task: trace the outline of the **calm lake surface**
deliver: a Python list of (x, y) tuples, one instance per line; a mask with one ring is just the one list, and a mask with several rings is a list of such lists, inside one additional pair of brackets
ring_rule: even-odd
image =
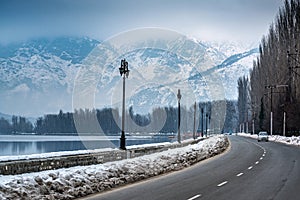
[[(0, 156), (9, 156), (26, 155), (44, 153), (66, 151), (84, 150), (88, 149), (90, 150), (94, 149), (109, 148), (118, 148), (119, 144), (120, 136), (86, 136), (82, 137), (78, 136), (58, 136), (50, 135), (52, 136), (36, 135), (0, 135)], [(126, 136), (126, 146), (154, 143), (165, 142), (172, 142), (174, 139), (167, 136)]]

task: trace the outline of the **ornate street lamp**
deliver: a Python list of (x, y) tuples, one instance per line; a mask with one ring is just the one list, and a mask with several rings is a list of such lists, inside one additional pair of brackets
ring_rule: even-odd
[(203, 113), (204, 115), (204, 110), (205, 109), (201, 108), (201, 137), (204, 137), (204, 116)]
[(121, 77), (122, 75), (123, 77), (123, 94), (122, 111), (122, 131), (120, 141), (120, 149), (125, 150), (126, 150), (126, 145), (125, 130), (124, 132), (125, 126), (125, 93), (125, 77), (129, 78), (128, 77), (129, 75), (128, 62), (124, 59), (122, 60), (121, 61), (121, 67), (119, 69)]
[(180, 89), (178, 89), (177, 100), (178, 98), (178, 143), (181, 143), (180, 130), (180, 102), (182, 95), (180, 93)]

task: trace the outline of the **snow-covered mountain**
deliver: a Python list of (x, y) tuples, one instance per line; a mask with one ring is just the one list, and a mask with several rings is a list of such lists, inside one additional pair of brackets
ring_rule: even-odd
[(5, 114), (0, 112), (0, 120), (2, 118), (7, 120), (10, 121), (12, 117), (13, 116), (7, 115), (9, 114)]
[(75, 38), (64, 37), (60, 38), (34, 40), (25, 43), (2, 46), (0, 46), (0, 100), (1, 98), (0, 110), (5, 113), (21, 115), (37, 116), (46, 113), (55, 113), (60, 109), (71, 109), (70, 103), (71, 99), (72, 87), (77, 71), (80, 67), (80, 63), (99, 42), (88, 38)]
[[(75, 79), (82, 62), (100, 42), (89, 38), (62, 37), (50, 39), (39, 39), (20, 44), (13, 44), (5, 46), (0, 46), (0, 111), (4, 113), (33, 116), (38, 116), (47, 113), (56, 113), (61, 109), (71, 112), (72, 106), (72, 94)], [(183, 93), (188, 90), (195, 96), (196, 100), (209, 100), (211, 93), (207, 78), (211, 76), (218, 77), (215, 81), (223, 85), (226, 99), (237, 99), (237, 79), (247, 73), (252, 66), (253, 60), (258, 55), (257, 49), (247, 48), (231, 43), (213, 43), (197, 41), (202, 50), (213, 60), (214, 66), (208, 69), (199, 69), (199, 66), (192, 66), (188, 61), (173, 53), (159, 49), (139, 49), (123, 55), (129, 63), (130, 73), (126, 88), (129, 94), (128, 103), (132, 105), (135, 111), (146, 112), (154, 106), (176, 105), (177, 100), (176, 96), (177, 88), (181, 89)], [(99, 75), (99, 82), (97, 87), (96, 102), (97, 107), (108, 106), (117, 106), (120, 98), (121, 78), (118, 70), (121, 58), (117, 58), (114, 62), (109, 64)]]

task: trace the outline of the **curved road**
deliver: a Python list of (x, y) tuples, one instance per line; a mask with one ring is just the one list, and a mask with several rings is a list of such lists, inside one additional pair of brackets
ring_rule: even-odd
[(253, 139), (236, 136), (230, 136), (231, 147), (226, 153), (207, 160), (186, 169), (140, 182), (99, 194), (91, 196), (84, 199), (95, 200), (110, 200), (114, 199), (125, 200), (164, 200), (168, 199), (173, 200), (182, 200), (207, 199), (216, 200), (220, 199), (255, 200), (279, 200), (300, 199), (300, 148), (272, 142), (263, 142), (259, 143)]

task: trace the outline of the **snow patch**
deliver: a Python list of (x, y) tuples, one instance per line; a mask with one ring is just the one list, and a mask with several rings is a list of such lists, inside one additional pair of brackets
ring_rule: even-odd
[(130, 159), (112, 162), (98, 165), (82, 166), (40, 172), (9, 176), (0, 176), (0, 199), (72, 199), (103, 191), (123, 184), (130, 183), (168, 172), (182, 169), (202, 160), (208, 158), (224, 151), (229, 144), (227, 137), (222, 135), (214, 136), (195, 144), (176, 149), (172, 149), (162, 152)]
[[(269, 141), (278, 142), (290, 145), (300, 146), (300, 136), (294, 136), (288, 137), (277, 135), (269, 135)], [(256, 139), (257, 139), (257, 134), (252, 135), (250, 134), (242, 133), (238, 133), (238, 135), (246, 137), (250, 137)]]

